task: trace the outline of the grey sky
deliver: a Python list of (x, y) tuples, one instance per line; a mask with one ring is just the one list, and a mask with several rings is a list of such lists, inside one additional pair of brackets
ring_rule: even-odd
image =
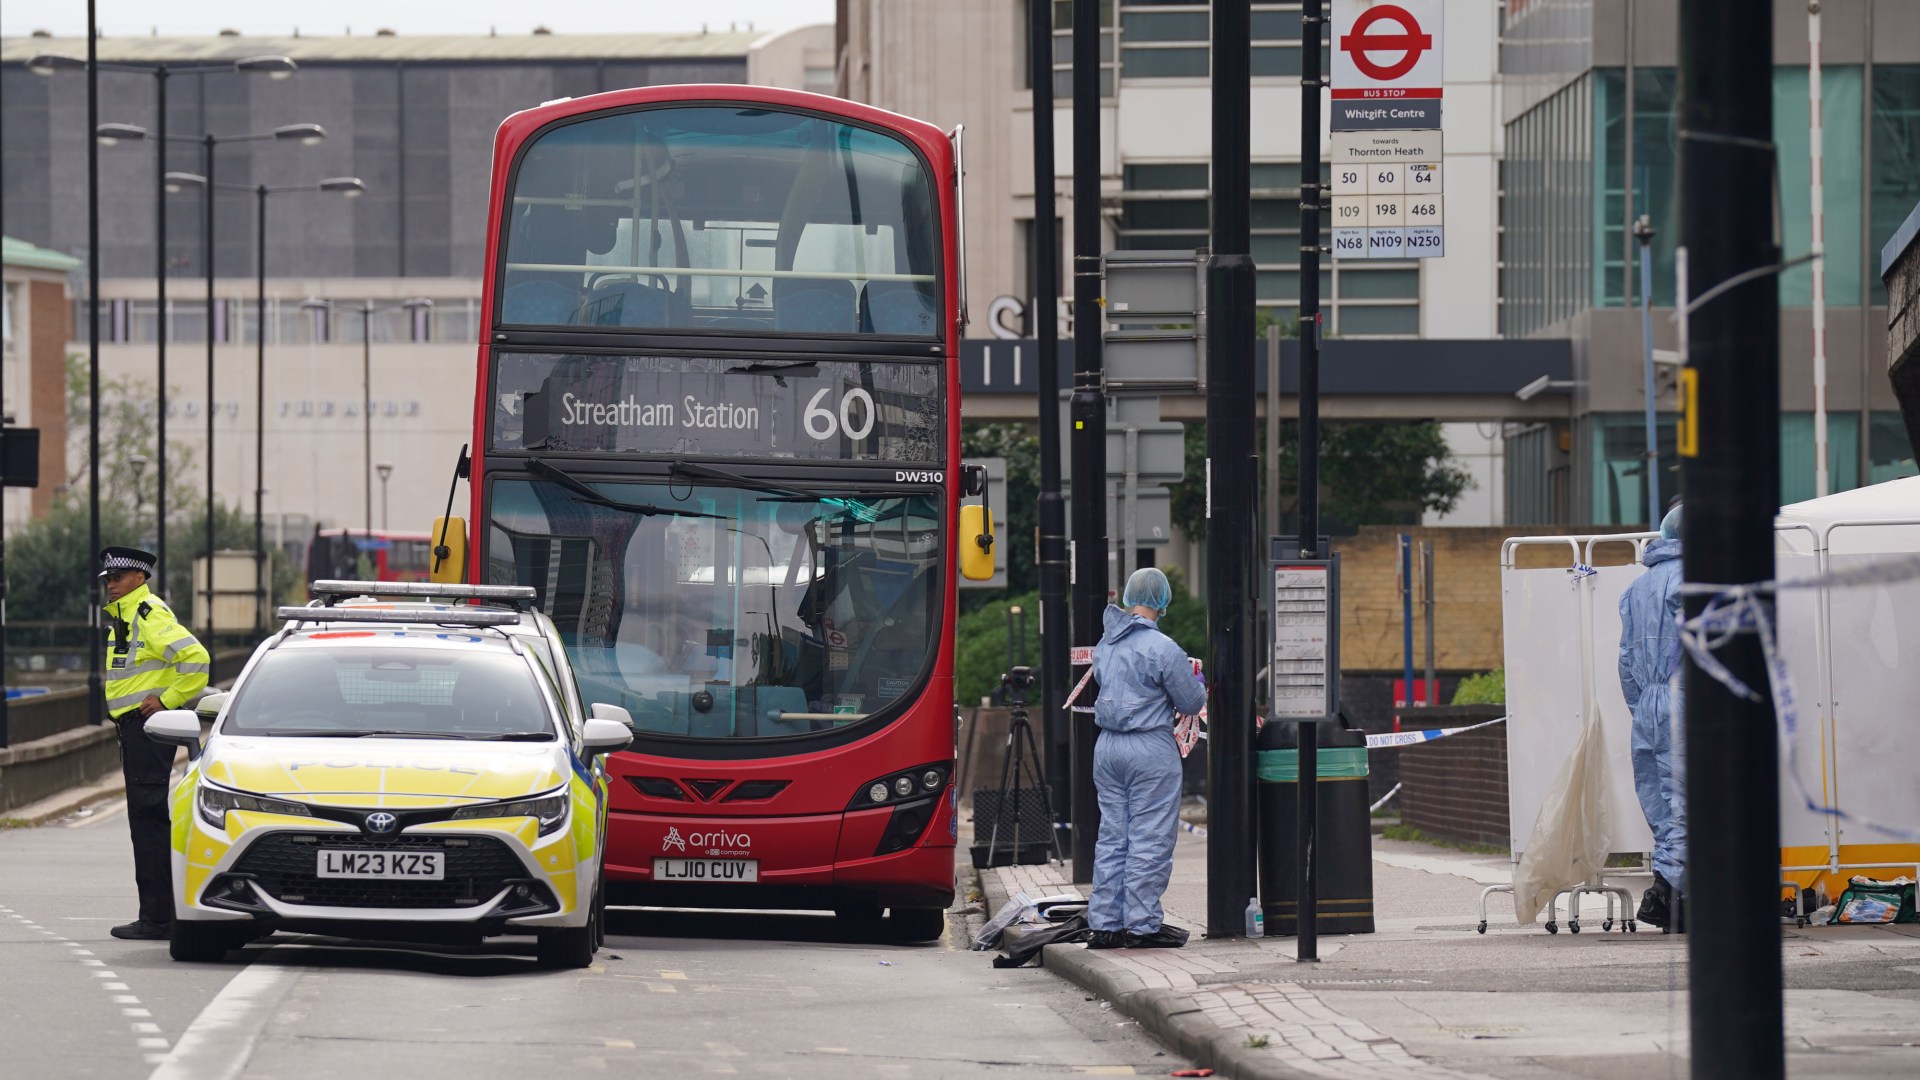
[[(285, 35), (297, 28), (307, 35), (369, 34), (384, 27), (402, 34), (485, 34), (493, 27), (503, 34), (523, 34), (542, 24), (557, 33), (698, 31), (703, 23), (713, 29), (748, 28), (774, 30), (834, 21), (834, 0), (592, 0), (543, 0), (463, 0), (451, 5), (420, 0), (329, 0), (308, 4), (285, 4), (252, 0), (172, 0), (158, 5), (150, 0), (96, 0), (97, 17), (102, 32), (109, 36), (204, 36), (229, 28), (251, 35)], [(83, 0), (61, 0), (51, 3), (8, 3), (0, 6), (0, 34), (16, 37), (40, 28), (62, 36), (85, 36), (86, 10)]]

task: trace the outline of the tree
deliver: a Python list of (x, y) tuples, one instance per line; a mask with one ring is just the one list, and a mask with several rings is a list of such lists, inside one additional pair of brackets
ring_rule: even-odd
[[(151, 382), (129, 378), (102, 379), (100, 418), (100, 476), (102, 505), (142, 506), (148, 516), (148, 532), (155, 505), (158, 449), (157, 394)], [(89, 476), (88, 431), (90, 416), (88, 357), (75, 353), (66, 357), (69, 490), (85, 501)], [(188, 514), (203, 500), (188, 479), (194, 472), (197, 455), (191, 447), (174, 442), (167, 449), (169, 526), (175, 513)]]
[[(1449, 512), (1473, 482), (1469, 473), (1454, 460), (1437, 421), (1412, 422), (1348, 422), (1323, 424), (1321, 431), (1321, 512), (1327, 527), (1415, 523), (1423, 511)], [(1206, 459), (1204, 429), (1199, 425), (1189, 425), (1186, 432), (1186, 482), (1172, 486), (1172, 515), (1176, 524), (1195, 540), (1205, 538)], [(1278, 467), (1283, 520), (1298, 520), (1298, 421), (1282, 421)]]

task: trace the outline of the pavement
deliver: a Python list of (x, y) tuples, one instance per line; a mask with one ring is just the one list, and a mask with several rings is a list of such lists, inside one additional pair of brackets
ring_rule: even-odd
[[(1580, 933), (1559, 932), (1516, 924), (1510, 897), (1491, 897), (1487, 933), (1476, 933), (1480, 889), (1511, 880), (1508, 858), (1373, 838), (1375, 934), (1320, 936), (1318, 963), (1298, 963), (1292, 938), (1204, 938), (1206, 838), (1182, 831), (1165, 905), (1169, 921), (1192, 930), (1190, 945), (1180, 950), (1088, 950), (1082, 945), (1047, 946), (1043, 967), (1111, 1004), (1184, 1058), (1236, 1078), (1483, 1077), (1511, 1080), (1678, 1077), (1689, 1074), (1689, 1015), (1685, 938), (1651, 930), (1605, 932), (1602, 900), (1587, 899)], [(1787, 1067), (1793, 1076), (1873, 1079), (1920, 1075), (1920, 925), (1782, 928), (1780, 945), (1785, 975)], [(980, 870), (987, 913), (1022, 889), (1030, 896), (1089, 891), (1056, 863)], [(1610, 878), (1639, 897), (1645, 878)]]

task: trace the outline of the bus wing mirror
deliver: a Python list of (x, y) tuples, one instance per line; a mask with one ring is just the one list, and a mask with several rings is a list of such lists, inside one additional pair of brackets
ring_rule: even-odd
[(991, 579), (995, 572), (993, 523), (990, 509), (984, 505), (970, 504), (961, 506), (958, 531), (961, 573), (968, 581), (983, 581)]
[(466, 523), (461, 517), (442, 517), (435, 520), (431, 531), (433, 539), (432, 560), (429, 578), (432, 582), (444, 584), (462, 583), (466, 580), (467, 558), (468, 553)]

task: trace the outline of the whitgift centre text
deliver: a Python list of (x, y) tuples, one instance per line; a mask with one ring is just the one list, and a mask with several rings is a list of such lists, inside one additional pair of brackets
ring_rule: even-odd
[(710, 405), (701, 403), (690, 394), (677, 403), (671, 401), (643, 402), (632, 396), (623, 401), (609, 403), (584, 401), (567, 392), (562, 399), (562, 423), (569, 426), (674, 427), (696, 429), (759, 429), (761, 421), (759, 407), (725, 403)]

